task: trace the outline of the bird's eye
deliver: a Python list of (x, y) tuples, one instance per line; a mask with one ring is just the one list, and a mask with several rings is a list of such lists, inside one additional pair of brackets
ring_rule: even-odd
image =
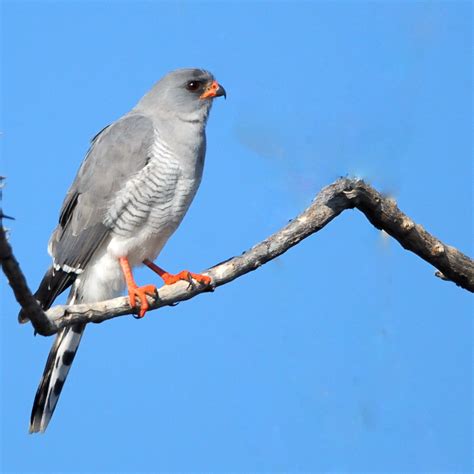
[(189, 81), (186, 85), (186, 89), (193, 92), (198, 90), (200, 88), (201, 84), (201, 82), (199, 81)]

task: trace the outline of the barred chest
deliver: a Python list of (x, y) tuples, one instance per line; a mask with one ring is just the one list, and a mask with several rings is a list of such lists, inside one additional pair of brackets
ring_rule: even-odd
[(150, 174), (149, 180), (150, 188), (150, 196), (151, 208), (147, 223), (150, 232), (155, 233), (170, 232), (174, 232), (186, 213), (197, 191), (201, 178), (200, 174), (193, 177), (186, 176), (177, 161), (171, 162), (170, 160), (165, 173), (159, 163), (154, 173)]
[(134, 177), (127, 183), (125, 187), (117, 196), (107, 215), (107, 224), (112, 227), (114, 237), (111, 244), (112, 253), (116, 255), (127, 255), (134, 260), (142, 260), (146, 258), (154, 259), (168, 239), (178, 226), (186, 213), (195, 195), (201, 180), (203, 164), (203, 150), (182, 150), (179, 160), (175, 155), (162, 141), (157, 141), (152, 147), (148, 164)]

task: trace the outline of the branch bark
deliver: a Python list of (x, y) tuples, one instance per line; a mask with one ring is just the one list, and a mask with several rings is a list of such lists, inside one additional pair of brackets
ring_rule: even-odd
[[(312, 234), (320, 230), (345, 210), (355, 208), (361, 211), (373, 226), (386, 232), (394, 238), (406, 249), (414, 253), (438, 269), (437, 275), (469, 291), (474, 292), (474, 261), (455, 248), (443, 243), (399, 210), (394, 200), (384, 196), (363, 181), (343, 178), (322, 189), (310, 206), (283, 228), (241, 255), (230, 259), (215, 266), (204, 272), (212, 278), (213, 287), (193, 286), (186, 282), (179, 282), (173, 285), (160, 288), (155, 297), (149, 297), (150, 309), (155, 309), (189, 299), (203, 292), (210, 291), (256, 269), (267, 262), (277, 257)], [(17, 275), (13, 274), (13, 279), (9, 279), (19, 303), (27, 311), (36, 332), (45, 336), (53, 334), (63, 327), (76, 323), (99, 323), (120, 316), (137, 312), (131, 307), (127, 296), (97, 303), (66, 306), (59, 305), (40, 313), (28, 294), (26, 283), (17, 286)], [(3, 252), (4, 241), (0, 240), (2, 264), (5, 272), (4, 255), (10, 263), (14, 258), (11, 252)]]

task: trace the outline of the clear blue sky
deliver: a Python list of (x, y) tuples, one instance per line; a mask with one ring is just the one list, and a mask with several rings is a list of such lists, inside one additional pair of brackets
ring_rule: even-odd
[[(88, 147), (88, 141), (97, 131), (123, 114), (169, 69), (194, 66), (210, 69), (227, 90), (229, 99), (216, 101), (209, 123), (207, 163), (200, 191), (183, 224), (160, 256), (159, 264), (173, 272), (186, 268), (196, 272), (241, 252), (272, 233), (305, 208), (320, 188), (342, 175), (360, 176), (396, 198), (402, 209), (436, 236), (472, 255), (472, 6), (470, 2), (333, 2), (281, 3), (38, 2), (2, 1), (2, 174), (9, 176), (3, 204), (5, 212), (17, 219), (8, 223), (15, 252), (33, 288), (49, 264), (46, 245), (64, 195)], [(1, 276), (1, 391), (2, 467), (4, 472), (306, 471), (311, 472), (471, 472), (473, 437), (473, 330), (472, 295), (435, 277), (433, 268), (372, 228), (361, 214), (352, 210), (277, 260), (224, 287), (173, 308), (163, 308), (138, 321), (129, 316), (88, 328), (54, 417), (45, 436), (27, 435), (30, 408), (52, 339), (32, 336), (32, 328), (16, 323), (18, 307)], [(139, 271), (138, 280), (147, 284), (156, 278), (150, 271)]]

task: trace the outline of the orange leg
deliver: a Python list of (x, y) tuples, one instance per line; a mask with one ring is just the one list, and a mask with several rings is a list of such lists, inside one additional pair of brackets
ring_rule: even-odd
[(132, 307), (136, 306), (136, 297), (138, 297), (140, 304), (140, 309), (138, 315), (139, 318), (142, 318), (148, 310), (149, 306), (146, 296), (148, 294), (153, 296), (156, 292), (156, 288), (153, 284), (138, 287), (133, 277), (132, 271), (129, 263), (127, 257), (120, 257), (119, 260), (126, 282), (127, 286), (130, 303)]
[(192, 279), (204, 285), (209, 285), (211, 282), (211, 278), (208, 276), (200, 274), (192, 273), (186, 270), (182, 271), (177, 274), (170, 274), (154, 263), (147, 259), (143, 263), (160, 276), (164, 281), (166, 285), (170, 285), (180, 280), (190, 281), (188, 282), (192, 283)]

